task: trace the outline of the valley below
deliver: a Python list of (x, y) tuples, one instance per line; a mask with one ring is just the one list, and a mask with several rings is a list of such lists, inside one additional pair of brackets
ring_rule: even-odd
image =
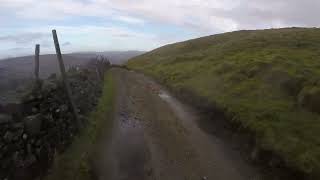
[[(34, 75), (34, 56), (23, 56), (25, 57), (20, 57), (5, 59), (0, 60), (0, 104), (17, 103), (22, 95), (25, 88), (28, 88), (32, 82)], [(66, 54), (63, 56), (66, 69), (73, 67), (78, 67), (85, 66), (94, 58), (101, 55), (107, 57), (111, 63), (116, 64), (123, 64), (129, 59), (135, 56), (142, 54), (144, 52), (138, 51), (108, 51), (104, 52), (92, 52), (74, 53)], [(48, 77), (53, 74), (60, 75), (57, 58), (55, 54), (48, 54), (46, 55), (40, 55), (40, 61), (39, 66), (40, 72), (39, 76), (44, 79)]]

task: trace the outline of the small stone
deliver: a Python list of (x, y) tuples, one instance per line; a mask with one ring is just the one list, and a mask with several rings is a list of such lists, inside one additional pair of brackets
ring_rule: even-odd
[(59, 113), (60, 111), (59, 107), (58, 109), (55, 110), (56, 113)]
[(14, 132), (13, 135), (14, 133), (14, 138), (13, 139), (14, 141), (18, 141), (23, 133), (23, 129), (21, 129), (19, 130)]
[(28, 137), (28, 136), (25, 132), (22, 137), (25, 141)]
[(42, 119), (41, 114), (37, 114), (35, 115), (26, 117), (24, 120), (24, 125), (26, 129), (26, 132), (29, 134), (38, 134), (40, 132), (42, 124)]
[(68, 106), (64, 104), (65, 105), (62, 105), (58, 108), (60, 108), (62, 112), (64, 112), (68, 111)]
[(202, 180), (207, 180), (208, 179), (205, 175), (204, 177), (203, 175)]
[(14, 136), (14, 134), (12, 132), (8, 131), (7, 131), (4, 136), (5, 137), (3, 137), (5, 141), (10, 142), (13, 140)]
[(22, 129), (24, 126), (25, 125), (21, 122), (17, 122), (19, 123), (14, 123), (12, 126), (13, 129)]
[(38, 109), (34, 107), (32, 109), (32, 113), (37, 113), (38, 111)]
[(45, 81), (42, 87), (42, 90), (46, 92), (49, 92), (57, 89), (57, 85), (54, 83), (49, 81)]

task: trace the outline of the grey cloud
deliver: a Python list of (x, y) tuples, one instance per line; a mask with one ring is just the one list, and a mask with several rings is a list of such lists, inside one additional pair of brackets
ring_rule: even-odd
[(40, 47), (45, 48), (50, 48), (54, 46), (52, 41), (46, 40), (44, 40), (40, 42)]
[(127, 33), (122, 33), (118, 34), (114, 34), (113, 36), (121, 38), (125, 38), (136, 37), (136, 35)]
[(305, 1), (297, 0), (258, 0), (254, 1), (246, 0), (241, 0), (239, 5), (232, 9), (228, 10), (214, 9), (211, 14), (217, 15), (226, 18), (231, 19), (238, 24), (238, 29), (255, 28), (269, 28), (277, 23), (281, 26), (319, 26), (320, 24), (318, 18), (320, 14), (319, 7), (320, 9), (320, 1), (316, 0), (303, 0)]
[(246, 29), (265, 28), (291, 26), (319, 26), (320, 22), (318, 18), (320, 15), (320, 0), (226, 0), (222, 1), (212, 0), (183, 1), (179, 0), (163, 1), (154, 0), (146, 1), (141, 0), (140, 3), (133, 3), (128, 0), (120, 0), (115, 3), (115, 7), (125, 12), (130, 12), (134, 15), (138, 15), (145, 18), (177, 25), (199, 31), (211, 31), (211, 32), (236, 30), (237, 29)]
[[(35, 19), (42, 17), (48, 20), (57, 18), (57, 14), (63, 18), (77, 16), (83, 16), (111, 18), (117, 20), (128, 23), (150, 22), (155, 23), (163, 23), (171, 25), (175, 25), (204, 34), (208, 32), (213, 33), (241, 29), (248, 29), (293, 26), (319, 26), (320, 22), (318, 18), (320, 15), (320, 0), (186, 0), (126, 0), (108, 1), (104, 0), (54, 1), (47, 1), (27, 0), (29, 1), (16, 0), (14, 4), (9, 0), (3, 0), (2, 6), (7, 10), (9, 9), (19, 17)], [(17, 42), (23, 43), (33, 38), (32, 36), (24, 37), (0, 37), (0, 41), (4, 39), (13, 39)]]
[(7, 51), (11, 51), (14, 52), (19, 51), (26, 50), (28, 48), (17, 47), (16, 48), (12, 48)]
[(70, 46), (72, 44), (69, 42), (65, 42), (61, 45), (64, 46)]
[(48, 37), (48, 34), (40, 33), (24, 33), (22, 34), (12, 35), (0, 36), (0, 41), (11, 42), (18, 44), (27, 44), (31, 42), (33, 42), (37, 40), (40, 40), (44, 38)]

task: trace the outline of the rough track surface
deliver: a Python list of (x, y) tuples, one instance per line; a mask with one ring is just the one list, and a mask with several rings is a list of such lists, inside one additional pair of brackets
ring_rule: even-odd
[(258, 170), (254, 168), (241, 158), (240, 154), (235, 150), (230, 149), (222, 140), (206, 133), (198, 127), (197, 122), (200, 118), (193, 109), (181, 103), (173, 97), (162, 87), (150, 79), (141, 74), (121, 69), (112, 69), (113, 75), (117, 83), (117, 96), (114, 126), (110, 138), (105, 138), (102, 142), (101, 152), (97, 156), (100, 163), (97, 177), (102, 180), (106, 179), (119, 180), (147, 180), (151, 179), (166, 180), (234, 180), (247, 180), (262, 179)]

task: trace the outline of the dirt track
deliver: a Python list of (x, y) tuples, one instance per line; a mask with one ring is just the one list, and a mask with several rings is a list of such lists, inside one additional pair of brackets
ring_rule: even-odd
[(233, 150), (217, 137), (207, 134), (197, 126), (197, 122), (199, 118), (193, 109), (181, 103), (173, 97), (160, 86), (148, 78), (140, 74), (121, 69), (111, 69), (117, 85), (117, 100), (114, 125), (111, 138), (106, 138), (102, 143), (101, 151), (98, 155), (99, 167), (97, 171), (99, 179), (124, 180), (142, 180), (147, 179), (170, 180), (245, 180), (262, 179), (257, 170), (246, 163), (240, 156), (239, 152)]

